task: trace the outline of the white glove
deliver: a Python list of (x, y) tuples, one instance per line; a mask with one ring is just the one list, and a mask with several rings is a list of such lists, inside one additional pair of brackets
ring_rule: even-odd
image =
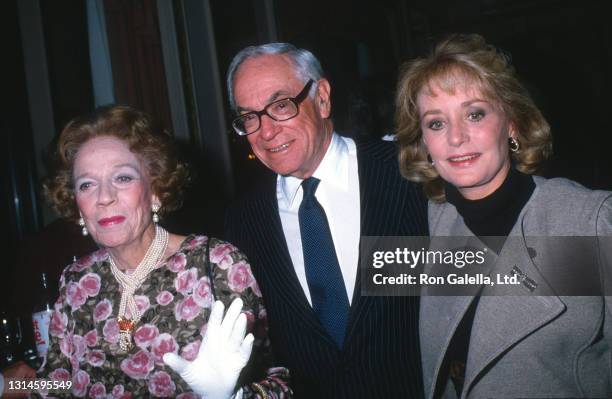
[[(227, 399), (232, 397), (235, 385), (241, 371), (247, 363), (251, 353), (254, 339), (252, 334), (245, 335), (247, 322), (246, 317), (241, 311), (243, 304), (242, 299), (238, 298), (233, 301), (223, 318), (224, 306), (222, 302), (216, 301), (213, 306), (197, 357), (191, 363), (173, 353), (164, 354), (163, 359), (166, 364), (182, 377), (194, 392), (206, 399)], [(241, 398), (241, 389), (236, 395)]]

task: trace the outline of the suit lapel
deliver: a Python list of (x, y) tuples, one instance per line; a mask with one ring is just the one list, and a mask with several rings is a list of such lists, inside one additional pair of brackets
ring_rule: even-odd
[[(419, 316), (420, 330), (428, 336), (421, 338), (423, 365), (424, 370), (433, 370), (432, 379), (423, 381), (430, 386), (428, 392), (433, 394), (443, 362), (451, 341), (460, 323), (482, 286), (470, 285), (463, 289), (460, 297), (457, 286), (452, 286), (446, 296), (443, 290), (449, 290), (449, 287), (432, 285), (423, 287)], [(446, 250), (456, 248), (486, 248), (485, 244), (476, 237), (472, 235), (468, 228), (461, 222), (452, 227), (453, 232), (452, 237), (432, 237), (429, 250)], [(499, 258), (494, 251), (488, 249), (482, 269), (477, 272), (488, 276)], [(428, 266), (423, 271), (430, 276), (439, 276), (446, 278), (448, 271), (439, 267)], [(431, 336), (426, 332), (434, 332)]]
[(263, 233), (252, 237), (258, 241), (256, 248), (263, 253), (260, 253), (262, 271), (261, 272), (274, 288), (275, 293), (286, 306), (291, 308), (294, 314), (305, 322), (304, 327), (316, 332), (335, 346), (335, 343), (324, 330), (307, 299), (297, 277), (291, 259), (283, 230), (274, 189), (267, 191), (259, 204), (255, 208), (256, 212), (260, 212), (257, 218), (261, 224), (257, 229)]
[[(382, 163), (373, 159), (366, 143), (355, 140), (357, 151), (358, 174), (359, 179), (361, 230), (360, 236), (369, 236), (382, 235), (383, 230), (378, 226), (379, 221), (387, 219), (383, 216), (389, 207), (381, 185), (385, 182), (379, 177), (391, 175), (384, 168)], [(356, 266), (356, 279), (350, 311), (345, 340), (345, 347), (347, 346), (364, 317), (368, 315), (377, 298), (361, 295), (361, 271), (359, 266), (361, 261), (360, 256)]]
[(464, 393), (469, 392), (470, 386), (488, 365), (513, 345), (554, 319), (565, 309), (565, 305), (553, 291), (532, 261), (525, 243), (522, 226), (525, 217), (523, 213), (505, 245), (492, 273), (500, 276), (513, 274), (513, 269), (529, 279), (528, 284), (495, 286), (485, 288), (485, 295), (481, 297), (474, 320), (468, 356)]

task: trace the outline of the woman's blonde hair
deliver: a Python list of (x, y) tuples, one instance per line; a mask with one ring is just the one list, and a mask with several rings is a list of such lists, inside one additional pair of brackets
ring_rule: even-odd
[(501, 109), (508, 118), (514, 128), (520, 147), (519, 151), (511, 153), (516, 168), (523, 173), (533, 174), (552, 152), (552, 138), (549, 125), (518, 78), (508, 56), (487, 43), (483, 37), (476, 34), (465, 35), (455, 34), (438, 43), (429, 56), (411, 61), (402, 66), (396, 97), (396, 110), (395, 117), (397, 138), (399, 146), (399, 159), (401, 173), (409, 180), (422, 183), (426, 194), (432, 201), (441, 202), (445, 200), (443, 181), (427, 158), (427, 152), (422, 139), (421, 121), (417, 104), (417, 97), (424, 89), (431, 93), (433, 82), (443, 90), (452, 94), (458, 85), (472, 86)]

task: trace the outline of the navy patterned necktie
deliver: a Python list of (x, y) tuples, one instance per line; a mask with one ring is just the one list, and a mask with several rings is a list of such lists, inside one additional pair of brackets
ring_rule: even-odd
[(323, 326), (339, 347), (342, 347), (345, 333), (349, 310), (349, 304), (344, 282), (341, 272), (330, 229), (324, 209), (316, 199), (315, 192), (321, 180), (311, 177), (302, 181), (303, 197), (299, 210), (299, 220), (306, 276), (311, 296), (313, 308)]

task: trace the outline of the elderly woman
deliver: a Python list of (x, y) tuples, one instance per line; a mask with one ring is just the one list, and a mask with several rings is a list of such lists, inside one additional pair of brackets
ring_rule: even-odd
[[(158, 223), (161, 216), (177, 208), (186, 175), (186, 167), (177, 160), (171, 137), (161, 130), (147, 114), (125, 106), (110, 106), (97, 109), (94, 114), (71, 121), (62, 132), (58, 144), (59, 169), (46, 186), (46, 192), (56, 210), (63, 216), (78, 221), (84, 235), (89, 234), (100, 246), (99, 250), (67, 267), (61, 279), (60, 297), (55, 306), (50, 328), (51, 345), (41, 377), (72, 382), (70, 397), (193, 397), (197, 394), (209, 398), (289, 396), (287, 370), (280, 368), (270, 368), (270, 349), (266, 331), (266, 315), (259, 290), (244, 255), (229, 243), (201, 235), (181, 236), (167, 232)], [(241, 372), (249, 357), (252, 344), (255, 348), (254, 360)], [(224, 319), (222, 306), (237, 298)], [(255, 338), (251, 334), (244, 336), (247, 323)], [(184, 381), (164, 361), (180, 373)], [(242, 302), (245, 310), (239, 317)]]
[[(422, 296), (420, 308), (420, 337), (426, 397), (496, 398), (525, 397), (612, 397), (611, 365), (612, 325), (612, 299), (602, 293), (610, 294), (610, 236), (612, 232), (612, 193), (589, 190), (569, 180), (557, 178), (549, 180), (531, 175), (551, 151), (550, 127), (517, 78), (508, 58), (476, 35), (456, 35), (438, 44), (428, 57), (411, 61), (402, 71), (398, 89), (396, 116), (402, 173), (410, 180), (422, 182), (429, 199), (429, 224), (433, 242), (449, 236), (460, 237), (472, 247), (486, 249), (489, 268), (487, 275), (514, 276), (513, 285), (475, 284), (470, 296)], [(602, 285), (587, 296), (570, 296), (570, 287), (556, 284), (557, 293), (551, 286), (564, 273), (593, 278)], [(561, 262), (578, 254), (570, 252), (584, 244), (588, 250), (578, 255), (578, 262)], [(553, 236), (573, 236), (565, 241), (569, 246), (554, 245)], [(577, 236), (592, 238), (584, 243)], [(596, 267), (587, 270), (589, 261)]]

